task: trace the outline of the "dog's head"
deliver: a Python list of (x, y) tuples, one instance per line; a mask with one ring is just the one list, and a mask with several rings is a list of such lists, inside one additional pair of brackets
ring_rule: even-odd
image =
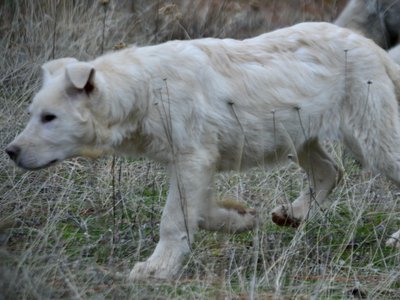
[(29, 108), (30, 119), (25, 129), (7, 146), (6, 151), (9, 156), (20, 167), (33, 170), (43, 168), (68, 158), (88, 153), (88, 149), (92, 149), (95, 142), (94, 124), (89, 107), (89, 102), (98, 92), (95, 69), (90, 63), (80, 62), (73, 58), (64, 58), (51, 61), (43, 65), (43, 86), (35, 96)]

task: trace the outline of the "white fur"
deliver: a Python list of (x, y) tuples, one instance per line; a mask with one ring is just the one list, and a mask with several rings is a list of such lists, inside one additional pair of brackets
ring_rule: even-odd
[(396, 63), (400, 65), (400, 45), (397, 46), (389, 50), (389, 55)]
[[(96, 154), (110, 150), (129, 156), (143, 155), (169, 165), (170, 188), (160, 227), (160, 240), (154, 252), (147, 261), (136, 264), (131, 274), (132, 280), (150, 277), (170, 278), (177, 274), (185, 256), (190, 250), (194, 234), (198, 228), (235, 232), (252, 228), (255, 223), (254, 213), (232, 209), (217, 204), (213, 192), (213, 176), (218, 170), (241, 170), (255, 166), (267, 167), (287, 162), (289, 154), (303, 167), (309, 176), (312, 189), (308, 189), (289, 207), (278, 207), (273, 212), (273, 219), (278, 224), (296, 226), (312, 212), (312, 202), (324, 204), (326, 197), (340, 178), (340, 169), (324, 150), (318, 141), (328, 138), (341, 139), (366, 166), (400, 183), (400, 130), (397, 99), (400, 92), (400, 68), (389, 59), (387, 54), (372, 42), (348, 30), (326, 23), (305, 23), (242, 41), (227, 39), (204, 39), (188, 41), (174, 41), (154, 46), (131, 48), (102, 56), (88, 63), (78, 62), (71, 59), (57, 60), (44, 65), (45, 79), (43, 87), (35, 97), (31, 106), (32, 117), (26, 128), (7, 149), (20, 167), (31, 169), (37, 169), (73, 156)], [(57, 117), (49, 122), (43, 122), (43, 115), (52, 113)]]

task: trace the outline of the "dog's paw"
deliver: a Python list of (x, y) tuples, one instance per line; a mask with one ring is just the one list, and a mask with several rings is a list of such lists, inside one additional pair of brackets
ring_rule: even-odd
[(130, 273), (129, 278), (130, 281), (144, 281), (149, 280), (164, 281), (171, 280), (175, 279), (179, 270), (176, 266), (168, 266), (154, 262), (149, 259), (149, 260), (142, 262), (138, 262), (134, 267)]
[(287, 207), (283, 205), (274, 209), (272, 212), (272, 221), (276, 224), (280, 226), (286, 226), (296, 228), (298, 228), (303, 220), (303, 218), (294, 217), (291, 213), (290, 215), (288, 208), (285, 208)]
[[(225, 218), (227, 219), (225, 231), (232, 233), (240, 233), (246, 231), (251, 230), (256, 227), (257, 221), (257, 211), (253, 208), (248, 208), (242, 203), (233, 199), (226, 198), (219, 203), (219, 208), (223, 210), (228, 212), (230, 218)], [(221, 213), (221, 217), (222, 215), (225, 213)]]
[(150, 264), (148, 261), (143, 261), (145, 262), (140, 262), (136, 263), (136, 264), (130, 273), (129, 278), (130, 281), (142, 281), (154, 279), (155, 280), (164, 280), (169, 279), (169, 277), (167, 273), (166, 275), (164, 270), (164, 272), (160, 272), (159, 268), (155, 266)]
[(223, 232), (228, 233), (239, 233), (250, 230), (256, 227), (258, 218), (256, 209), (248, 208), (242, 203), (232, 198), (225, 198), (221, 201), (218, 201), (216, 205), (200, 218), (199, 223), (199, 227), (206, 230)]
[(228, 225), (228, 232), (233, 233), (240, 233), (251, 230), (255, 228), (257, 223), (257, 214), (255, 209), (249, 208), (244, 211), (240, 212), (238, 212), (240, 218)]
[(233, 210), (237, 212), (238, 214), (243, 215), (248, 214), (256, 216), (256, 210), (252, 208), (247, 208), (243, 203), (238, 201), (232, 197), (225, 197), (220, 201), (218, 202), (218, 206), (224, 208), (228, 210)]
[(165, 241), (165, 240), (158, 243), (154, 252), (146, 261), (136, 263), (129, 276), (130, 281), (138, 281), (151, 279), (158, 280), (172, 280), (176, 278), (181, 269), (183, 260), (190, 250), (186, 240)]
[(386, 246), (400, 249), (400, 230), (391, 235), (391, 236), (386, 242)]

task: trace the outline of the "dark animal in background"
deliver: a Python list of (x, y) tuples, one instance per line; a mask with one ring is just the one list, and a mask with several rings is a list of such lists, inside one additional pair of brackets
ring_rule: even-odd
[(348, 4), (339, 16), (334, 23), (339, 26), (352, 29), (375, 41), (378, 45), (387, 50), (395, 46), (399, 43), (400, 25), (400, 1), (396, 0), (350, 0)]

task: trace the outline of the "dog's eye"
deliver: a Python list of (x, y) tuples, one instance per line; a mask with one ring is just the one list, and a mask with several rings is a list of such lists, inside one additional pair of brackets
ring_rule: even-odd
[(41, 117), (42, 124), (43, 123), (48, 123), (54, 120), (55, 118), (56, 120), (56, 115), (49, 113), (45, 113), (47, 114), (43, 114)]

